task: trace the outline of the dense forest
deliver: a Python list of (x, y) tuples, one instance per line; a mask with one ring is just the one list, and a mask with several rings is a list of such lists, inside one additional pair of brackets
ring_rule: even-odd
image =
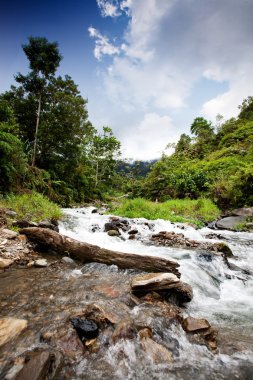
[(50, 43), (44, 38), (30, 37), (28, 44), (21, 46), (29, 62), (30, 70), (27, 76), (19, 73), (15, 76), (16, 85), (0, 95), (0, 190), (2, 194), (26, 192), (32, 190), (45, 194), (52, 200), (64, 206), (105, 197), (106, 194), (121, 194), (128, 193), (130, 197), (143, 197), (151, 200), (164, 201), (169, 199), (209, 197), (220, 207), (224, 209), (237, 206), (253, 205), (253, 97), (249, 96), (239, 107), (239, 117), (226, 120), (218, 114), (215, 126), (202, 117), (197, 117), (189, 127), (190, 135), (182, 134), (172, 155), (168, 156), (164, 154), (160, 160), (151, 162), (131, 162), (120, 159), (120, 144), (109, 127), (103, 127), (102, 134), (98, 132), (88, 119), (87, 100), (82, 97), (77, 86), (68, 74), (64, 77), (55, 75), (62, 58), (56, 42)]

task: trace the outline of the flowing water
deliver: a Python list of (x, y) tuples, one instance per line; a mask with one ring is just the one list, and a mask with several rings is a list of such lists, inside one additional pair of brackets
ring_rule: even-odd
[[(138, 230), (137, 239), (129, 241), (127, 232), (122, 232), (121, 237), (110, 237), (104, 231), (104, 224), (109, 221), (109, 216), (92, 213), (93, 208), (65, 209), (67, 219), (60, 225), (60, 232), (73, 238), (113, 250), (124, 252), (176, 259), (180, 264), (181, 280), (191, 285), (194, 293), (193, 300), (184, 308), (184, 315), (205, 318), (214, 326), (219, 328), (219, 354), (213, 354), (204, 345), (192, 344), (179, 324), (171, 323), (160, 310), (149, 304), (134, 304), (129, 293), (130, 279), (137, 273), (132, 270), (120, 270), (115, 266), (108, 267), (104, 265), (91, 263), (84, 266), (77, 263), (74, 267), (61, 262), (59, 258), (51, 254), (46, 257), (51, 264), (48, 268), (11, 269), (0, 275), (1, 302), (1, 315), (27, 319), (29, 328), (14, 341), (6, 344), (0, 353), (0, 365), (8, 370), (8, 363), (28, 350), (36, 348), (53, 348), (65, 353), (65, 360), (59, 379), (192, 379), (253, 379), (253, 330), (252, 326), (253, 306), (253, 234), (224, 231), (214, 231), (207, 228), (196, 230), (192, 227), (159, 220), (150, 222), (143, 219), (130, 220), (131, 227)], [(139, 339), (122, 339), (113, 343), (110, 339), (110, 325), (101, 330), (100, 349), (92, 351), (84, 350), (74, 335), (69, 319), (73, 315), (80, 315), (90, 304), (95, 304), (117, 321), (130, 317), (139, 326), (148, 326), (152, 328), (154, 340), (172, 353), (173, 361), (166, 363), (154, 363), (145, 353)], [(234, 257), (229, 261), (239, 267), (237, 271), (228, 269), (221, 257), (186, 249), (153, 246), (148, 240), (151, 235), (161, 231), (173, 231), (177, 233), (183, 233), (185, 237), (200, 241), (207, 241), (206, 236), (217, 234), (217, 240), (213, 239), (208, 241), (224, 241), (231, 247)]]

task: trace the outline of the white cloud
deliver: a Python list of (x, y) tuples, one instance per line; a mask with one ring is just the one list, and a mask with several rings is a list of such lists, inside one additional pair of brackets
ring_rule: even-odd
[(102, 17), (118, 17), (121, 13), (120, 11), (119, 13), (118, 2), (106, 0), (97, 0), (97, 4), (101, 12)]
[(132, 157), (136, 159), (142, 159), (147, 160), (160, 157), (166, 146), (170, 142), (174, 142), (179, 138), (179, 134), (172, 122), (171, 118), (168, 116), (161, 116), (155, 113), (147, 113), (136, 128), (130, 132), (125, 133), (125, 134), (122, 138), (123, 145), (124, 147), (123, 156), (128, 157)]
[(101, 60), (103, 54), (104, 55), (115, 55), (120, 53), (120, 48), (115, 46), (111, 43), (110, 43), (108, 38), (107, 37), (102, 35), (98, 30), (92, 27), (89, 27), (88, 30), (90, 37), (94, 38), (95, 40), (94, 56), (99, 60)]
[[(121, 1), (108, 2), (118, 7), (116, 13), (126, 12), (129, 18), (127, 29), (120, 37), (124, 39), (120, 47), (116, 47), (101, 35), (96, 41), (96, 55), (100, 60), (103, 53), (113, 55), (111, 64), (104, 68), (104, 79), (101, 83), (101, 90), (107, 102), (107, 109), (110, 114), (112, 127), (117, 133), (118, 137), (123, 139), (128, 151), (134, 156), (134, 150), (139, 157), (141, 151), (139, 147), (143, 131), (138, 120), (142, 120), (152, 129), (151, 125), (156, 129), (155, 121), (159, 122), (164, 112), (170, 119), (170, 125), (177, 125), (173, 119), (175, 112), (191, 112), (193, 118), (201, 113), (209, 119), (213, 119), (219, 113), (226, 117), (234, 116), (237, 112), (237, 107), (245, 97), (253, 94), (253, 84), (251, 80), (253, 69), (253, 47), (252, 38), (253, 26), (252, 22), (253, 2), (248, 0), (240, 2), (236, 0), (213, 0), (208, 2), (201, 0), (188, 0), (184, 2), (177, 0), (125, 0)], [(203, 77), (218, 83), (226, 83), (228, 90), (202, 103), (198, 93), (194, 91), (195, 83), (200, 83)], [(179, 136), (179, 126), (183, 132), (183, 115), (177, 129), (171, 128), (172, 133)], [(127, 120), (131, 120), (127, 136), (120, 126), (126, 127)], [(158, 148), (154, 145), (149, 147), (150, 155), (155, 155)], [(188, 100), (195, 100), (191, 103), (198, 104), (198, 108), (189, 109)], [(164, 142), (164, 147), (168, 141), (167, 136)], [(159, 115), (152, 119), (150, 115)], [(147, 133), (152, 140), (151, 133)], [(136, 115), (133, 121), (132, 114)]]

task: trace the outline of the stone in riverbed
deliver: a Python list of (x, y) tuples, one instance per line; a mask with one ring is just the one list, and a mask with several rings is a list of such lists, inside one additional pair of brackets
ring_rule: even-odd
[(235, 230), (238, 224), (244, 223), (246, 220), (246, 216), (232, 216), (230, 217), (226, 217), (216, 222), (216, 227), (219, 229), (231, 230)]
[(185, 331), (188, 332), (197, 332), (204, 329), (208, 329), (210, 326), (209, 322), (205, 319), (194, 318), (192, 317), (188, 317), (184, 319), (182, 325)]
[(4, 234), (7, 239), (15, 239), (18, 235), (18, 233), (14, 231), (7, 229), (3, 229), (1, 232)]
[(107, 231), (107, 234), (112, 237), (116, 236), (116, 237), (120, 236), (120, 235), (119, 231), (115, 230), (111, 230)]
[(14, 261), (15, 260), (8, 259), (0, 258), (0, 269), (4, 269), (9, 267)]
[(28, 322), (26, 320), (22, 319), (18, 319), (9, 317), (5, 317), (0, 319), (0, 347), (16, 336), (20, 334), (27, 326)]
[(35, 260), (34, 265), (34, 266), (40, 268), (49, 266), (48, 265), (48, 264), (46, 259), (37, 259), (39, 260)]
[(153, 363), (154, 364), (167, 363), (167, 364), (172, 362), (173, 361), (173, 357), (171, 352), (166, 348), (160, 344), (159, 344), (152, 339), (148, 337), (146, 338), (141, 339), (141, 345), (143, 349), (146, 353), (147, 355)]
[(86, 319), (77, 318), (73, 318), (72, 317), (71, 322), (77, 333), (79, 337), (82, 342), (88, 340), (93, 339), (97, 337), (99, 332), (97, 324), (94, 321)]
[(69, 257), (67, 256), (66, 256), (62, 258), (61, 261), (68, 264), (73, 264), (71, 265), (75, 264), (75, 261)]
[(28, 354), (24, 365), (20, 372), (19, 372), (15, 378), (15, 380), (37, 380), (50, 379), (52, 380), (58, 378), (59, 372), (61, 368), (62, 364), (62, 355), (58, 352), (43, 351), (41, 352), (33, 352)]
[(252, 217), (253, 215), (253, 207), (248, 207), (250, 208), (240, 208), (232, 210), (231, 214), (234, 216), (248, 216)]
[(168, 300), (177, 304), (181, 304), (186, 302), (190, 302), (193, 297), (192, 289), (190, 285), (180, 281), (177, 276), (171, 273), (150, 273), (148, 274), (140, 275), (133, 278), (131, 286), (133, 293), (141, 294), (142, 295), (148, 292), (153, 291), (163, 294)]
[(116, 328), (112, 336), (112, 339), (114, 343), (121, 339), (134, 339), (137, 335), (137, 331), (132, 320), (130, 319), (125, 319), (127, 320), (122, 320), (116, 327)]

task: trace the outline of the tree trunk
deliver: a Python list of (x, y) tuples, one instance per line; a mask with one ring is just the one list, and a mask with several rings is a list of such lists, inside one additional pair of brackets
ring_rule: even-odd
[(116, 265), (121, 268), (127, 269), (135, 269), (150, 272), (170, 272), (175, 274), (180, 278), (180, 274), (178, 270), (179, 265), (176, 261), (150, 256), (145, 256), (114, 251), (98, 247), (98, 246), (78, 241), (58, 233), (52, 230), (38, 227), (31, 227), (19, 230), (21, 234), (25, 234), (28, 238), (39, 245), (57, 252), (63, 255), (69, 254), (72, 257), (78, 259), (83, 262), (96, 262), (111, 265)]
[(32, 161), (32, 167), (36, 166), (35, 165), (36, 158), (37, 146), (38, 133), (40, 117), (41, 109), (41, 94), (40, 94), (38, 102), (38, 108), (36, 124), (35, 136), (33, 152)]

